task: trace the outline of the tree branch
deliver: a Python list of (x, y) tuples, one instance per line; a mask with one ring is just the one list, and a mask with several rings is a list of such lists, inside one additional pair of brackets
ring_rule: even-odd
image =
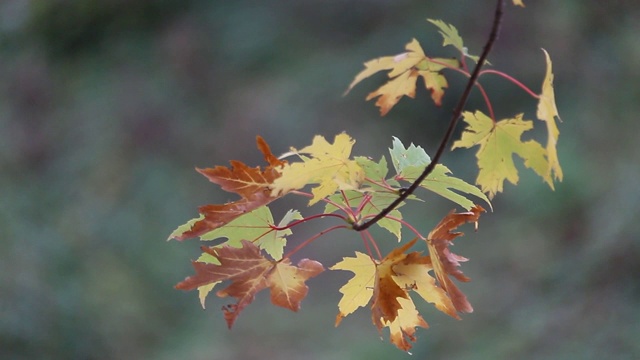
[(365, 230), (386, 216), (410, 195), (411, 195), (433, 170), (438, 163), (450, 139), (458, 120), (461, 116), (472, 89), (475, 84), (481, 69), (499, 34), (503, 12), (504, 0), (498, 0), (494, 15), (492, 28), (486, 44), (473, 72), (470, 77), (456, 107), (455, 108), (447, 130), (442, 139), (436, 153), (433, 158), (430, 164), (427, 165), (422, 173), (411, 185), (407, 190), (401, 193), (398, 198), (374, 217), (367, 221), (361, 224), (357, 223), (353, 224), (352, 228), (357, 231), (361, 231)]

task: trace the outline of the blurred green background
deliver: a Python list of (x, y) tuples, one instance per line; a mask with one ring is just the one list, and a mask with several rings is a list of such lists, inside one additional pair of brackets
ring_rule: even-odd
[[(172, 286), (193, 272), (189, 262), (200, 254), (197, 241), (164, 242), (174, 228), (197, 214), (196, 206), (234, 199), (192, 170), (238, 159), (255, 166), (263, 161), (255, 146), (255, 135), (263, 135), (276, 154), (309, 144), (315, 133), (331, 138), (343, 130), (358, 140), (354, 153), (379, 158), (390, 145), (392, 135), (434, 151), (465, 79), (453, 73), (442, 108), (435, 108), (422, 88), (415, 102), (405, 99), (384, 118), (363, 97), (382, 83), (383, 75), (366, 81), (344, 99), (341, 95), (366, 59), (398, 53), (415, 36), (429, 55), (452, 55), (426, 17), (456, 24), (472, 53), (479, 53), (489, 29), (495, 1), (336, 0), (270, 1), (140, 0), (3, 0), (0, 7), (0, 359), (410, 359), (376, 334), (367, 309), (360, 310), (334, 329), (338, 289), (350, 273), (327, 272), (309, 281), (311, 290), (299, 314), (273, 307), (264, 292), (241, 315), (232, 331), (228, 331), (219, 309), (228, 299), (210, 298), (206, 312), (200, 308), (196, 292), (183, 293)], [(494, 202), (495, 212), (482, 217), (479, 232), (457, 240), (456, 252), (472, 259), (462, 268), (474, 281), (460, 285), (476, 309), (458, 322), (422, 303), (419, 308), (432, 328), (419, 330), (412, 359), (640, 359), (639, 212), (640, 147), (636, 146), (640, 127), (640, 4), (636, 1), (528, 0), (526, 10), (507, 4), (502, 34), (489, 60), (538, 92), (545, 70), (542, 46), (554, 61), (556, 97), (561, 117), (559, 154), (566, 178), (553, 192), (530, 171), (523, 169), (519, 186), (507, 186)], [(524, 111), (529, 119), (535, 117), (535, 101), (501, 78), (488, 76), (482, 79), (500, 118)], [(358, 236), (342, 231), (319, 240), (300, 253), (329, 265), (363, 247)], [(426, 204), (407, 206), (404, 215), (426, 233), (454, 204), (430, 196)], [(474, 181), (473, 151), (448, 152), (443, 160), (458, 176)], [(290, 240), (293, 245), (334, 222), (304, 225)], [(308, 215), (315, 211), (296, 201), (276, 206), (276, 219), (293, 205)], [(379, 231), (379, 242), (388, 250), (395, 244), (391, 236)], [(467, 108), (482, 108), (481, 98), (475, 93)]]

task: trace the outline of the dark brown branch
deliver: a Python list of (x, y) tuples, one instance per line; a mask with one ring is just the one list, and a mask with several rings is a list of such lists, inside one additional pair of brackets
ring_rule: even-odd
[(421, 175), (412, 183), (410, 187), (400, 194), (398, 198), (374, 217), (367, 221), (361, 224), (357, 223), (353, 224), (352, 228), (357, 231), (361, 231), (365, 230), (386, 216), (410, 195), (411, 195), (433, 170), (438, 163), (452, 135), (458, 120), (461, 116), (472, 89), (476, 82), (480, 71), (498, 36), (500, 29), (503, 12), (503, 6), (504, 0), (498, 0), (495, 11), (491, 32), (473, 72), (470, 77), (457, 105), (455, 108), (447, 130), (442, 139), (436, 153), (433, 158), (430, 164), (427, 165)]

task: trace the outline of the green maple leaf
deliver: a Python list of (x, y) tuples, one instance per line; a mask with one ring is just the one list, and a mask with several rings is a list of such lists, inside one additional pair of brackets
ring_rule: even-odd
[(428, 19), (426, 20), (438, 27), (439, 31), (443, 38), (443, 46), (446, 46), (450, 45), (454, 47), (458, 50), (465, 56), (471, 59), (476, 62), (479, 60), (479, 56), (476, 56), (468, 54), (467, 49), (464, 45), (463, 40), (460, 36), (457, 29), (453, 25), (445, 23), (441, 20), (433, 19)]
[(393, 137), (392, 148), (389, 149), (393, 165), (397, 174), (401, 174), (406, 167), (413, 166), (426, 166), (432, 161), (424, 149), (411, 143), (409, 147), (405, 148), (402, 142), (397, 137)]
[[(242, 240), (246, 240), (255, 241), (256, 245), (267, 252), (275, 260), (281, 260), (283, 253), (283, 249), (286, 245), (286, 237), (292, 234), (291, 229), (279, 230), (275, 230), (271, 227), (276, 223), (270, 210), (267, 206), (263, 206), (239, 217), (225, 225), (216, 229), (201, 235), (199, 240), (208, 241), (223, 238), (228, 239), (223, 243), (236, 248), (242, 246)], [(303, 218), (297, 210), (289, 210), (277, 226), (281, 228), (287, 225), (292, 221)], [(184, 229), (189, 229), (191, 225), (202, 218), (202, 217), (193, 219), (176, 229), (169, 238), (173, 238), (173, 234), (181, 234)], [(207, 254), (203, 254), (204, 258), (211, 260)], [(206, 262), (199, 259), (197, 260), (201, 262)]]
[(378, 163), (366, 157), (354, 157), (355, 160), (365, 172), (365, 178), (371, 179), (377, 181), (385, 179), (388, 173), (388, 166), (386, 160), (383, 155)]
[(263, 206), (239, 217), (225, 225), (200, 236), (200, 239), (204, 241), (213, 240), (221, 238), (227, 238), (226, 245), (238, 248), (242, 246), (241, 240), (248, 240), (252, 241), (261, 237), (271, 230), (270, 225), (275, 224), (270, 210), (267, 206)]
[(463, 113), (463, 119), (468, 125), (464, 131), (460, 140), (454, 142), (452, 149), (461, 147), (468, 148), (475, 146), (480, 146), (476, 155), (478, 162), (479, 172), (476, 182), (491, 199), (497, 193), (503, 191), (503, 183), (505, 179), (516, 185), (519, 179), (518, 172), (513, 160), (513, 154), (517, 155), (524, 160), (524, 165), (532, 169), (545, 180), (549, 179), (547, 155), (546, 150), (537, 142), (533, 140), (525, 141), (521, 139), (523, 133), (533, 128), (533, 121), (522, 120), (523, 114), (517, 115), (513, 118), (495, 122), (479, 110), (474, 113), (468, 112)]
[[(286, 237), (293, 233), (290, 229), (286, 229), (282, 230), (275, 230), (260, 238), (256, 243), (260, 248), (264, 250), (276, 261), (282, 259), (283, 255), (283, 250), (286, 245)], [(277, 227), (282, 228), (286, 226), (294, 220), (299, 220), (303, 218), (299, 211), (295, 210), (289, 210), (278, 224)]]
[[(485, 201), (491, 206), (490, 202), (486, 195), (477, 187), (451, 175), (451, 171), (445, 166), (439, 163), (420, 185), (422, 187), (458, 204), (468, 210), (474, 206), (474, 202), (461, 194), (467, 194), (475, 196)], [(412, 144), (406, 149), (400, 140), (394, 137), (393, 146), (390, 150), (391, 157), (397, 174), (397, 178), (412, 182), (421, 175), (424, 169), (431, 161), (431, 159), (422, 147)]]

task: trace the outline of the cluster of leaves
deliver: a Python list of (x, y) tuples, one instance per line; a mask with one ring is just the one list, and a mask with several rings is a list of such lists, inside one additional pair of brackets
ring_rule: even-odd
[[(257, 292), (269, 287), (273, 304), (297, 311), (308, 290), (306, 280), (321, 273), (325, 268), (317, 261), (302, 258), (295, 267), (289, 258), (300, 246), (284, 255), (287, 239), (294, 226), (316, 218), (329, 216), (341, 219), (342, 223), (323, 232), (344, 228), (369, 218), (396, 198), (405, 183), (412, 182), (416, 173), (431, 160), (422, 148), (412, 144), (407, 148), (395, 137), (389, 154), (396, 174), (388, 177), (389, 170), (385, 156), (377, 162), (365, 157), (350, 157), (354, 140), (344, 133), (336, 136), (332, 144), (321, 136), (316, 136), (311, 145), (299, 150), (291, 149), (289, 156), (297, 156), (300, 161), (285, 162), (276, 158), (262, 138), (256, 140), (268, 164), (264, 167), (249, 167), (241, 162), (233, 161), (231, 168), (221, 166), (197, 170), (227, 191), (237, 193), (242, 199), (224, 204), (206, 205), (200, 208), (201, 215), (175, 230), (170, 237), (179, 240), (194, 237), (207, 241), (226, 238), (224, 242), (211, 247), (202, 247), (203, 254), (193, 264), (196, 274), (178, 284), (176, 288), (185, 290), (198, 289), (203, 307), (206, 297), (218, 283), (229, 279), (232, 284), (216, 293), (220, 297), (234, 296), (238, 302), (223, 308), (225, 318), (230, 328), (242, 310), (252, 302)], [(329, 269), (353, 271), (356, 275), (340, 290), (343, 294), (336, 324), (344, 317), (370, 302), (374, 324), (379, 328), (390, 327), (393, 344), (408, 350), (416, 326), (426, 327), (426, 323), (417, 312), (408, 293), (413, 291), (449, 315), (458, 318), (457, 311), (470, 312), (472, 308), (462, 293), (448, 277), (453, 276), (462, 281), (469, 281), (456, 267), (465, 259), (450, 252), (447, 245), (460, 234), (450, 232), (464, 222), (476, 222), (483, 209), (461, 193), (478, 198), (489, 204), (489, 199), (476, 187), (450, 175), (450, 170), (440, 164), (422, 187), (453, 201), (470, 211), (450, 214), (426, 237), (403, 220), (400, 210), (396, 209), (388, 217), (377, 223), (400, 241), (402, 225), (407, 226), (414, 234), (414, 239), (382, 258), (369, 231), (361, 233), (370, 254), (356, 252), (356, 258), (346, 258)], [(310, 206), (320, 201), (325, 203), (324, 212), (303, 218), (298, 210), (289, 210), (277, 224), (267, 204), (288, 194), (308, 196)], [(406, 251), (421, 238), (429, 250), (429, 255)], [(300, 191), (308, 185), (313, 186), (310, 192)], [(317, 237), (313, 237), (300, 245), (305, 245)]]
[[(337, 229), (359, 230), (356, 226), (373, 218), (405, 192), (407, 184), (413, 184), (432, 160), (421, 147), (411, 144), (407, 147), (394, 136), (389, 152), (393, 174), (384, 156), (377, 161), (367, 157), (351, 156), (355, 140), (343, 132), (330, 141), (317, 135), (310, 145), (298, 150), (294, 148), (278, 158), (263, 139), (257, 136), (257, 146), (267, 163), (262, 167), (251, 167), (240, 161), (231, 161), (230, 167), (221, 166), (196, 170), (224, 190), (239, 195), (238, 201), (200, 206), (198, 217), (177, 228), (168, 239), (181, 240), (197, 237), (214, 245), (202, 246), (201, 256), (192, 263), (196, 273), (175, 286), (180, 290), (198, 290), (203, 308), (207, 296), (222, 282), (228, 282), (227, 286), (216, 291), (217, 297), (235, 297), (235, 303), (223, 307), (223, 314), (230, 329), (243, 310), (261, 290), (269, 288), (273, 304), (296, 311), (308, 292), (307, 280), (323, 272), (326, 268), (318, 260), (303, 259), (292, 265), (291, 256), (315, 240)], [(539, 101), (537, 117), (546, 123), (548, 136), (546, 148), (534, 140), (522, 141), (522, 134), (533, 128), (533, 121), (523, 120), (523, 113), (496, 122), (489, 98), (479, 82), (474, 83), (485, 99), (489, 116), (479, 111), (462, 113), (467, 126), (460, 139), (454, 142), (453, 149), (478, 147), (477, 156), (479, 172), (475, 185), (455, 177), (446, 166), (438, 163), (419, 186), (423, 189), (448, 199), (462, 208), (462, 212), (451, 211), (426, 235), (403, 219), (401, 209), (405, 202), (401, 202), (376, 224), (402, 244), (383, 257), (371, 232), (365, 228), (358, 232), (367, 253), (357, 251), (327, 269), (353, 272), (353, 276), (340, 290), (342, 297), (339, 303), (336, 325), (360, 307), (370, 306), (373, 324), (379, 329), (389, 328), (390, 341), (399, 348), (408, 351), (415, 340), (416, 328), (428, 326), (414, 304), (412, 293), (454, 318), (474, 310), (452, 278), (462, 282), (470, 281), (459, 268), (467, 259), (450, 251), (451, 242), (461, 235), (456, 229), (466, 223), (477, 223), (484, 208), (478, 202), (491, 208), (490, 199), (503, 190), (504, 179), (514, 184), (518, 182), (518, 172), (513, 161), (513, 153), (553, 188), (553, 180), (563, 178), (555, 148), (559, 133), (554, 119), (558, 116), (553, 93), (551, 61), (545, 51), (547, 67), (541, 94), (537, 95), (513, 78), (496, 70), (486, 70), (480, 74), (497, 74), (513, 82)], [(427, 57), (418, 41), (414, 39), (406, 45), (406, 52), (368, 61), (346, 91), (379, 71), (388, 71), (389, 81), (367, 96), (367, 100), (375, 99), (382, 115), (386, 115), (403, 96), (415, 97), (417, 79), (422, 78), (435, 104), (439, 106), (448, 84), (443, 72), (448, 70), (470, 76), (466, 61), (479, 62), (479, 57), (469, 55), (455, 27), (438, 20), (428, 20), (439, 29), (444, 39), (444, 46), (451, 45), (459, 52), (459, 59)], [(309, 198), (309, 205), (324, 204), (323, 212), (305, 216), (292, 208), (277, 222), (268, 206), (272, 202), (289, 195)], [(286, 243), (295, 227), (319, 218), (334, 218), (340, 222), (290, 248)], [(405, 200), (419, 200), (417, 195), (411, 194)], [(411, 240), (404, 241), (407, 231)], [(422, 250), (410, 251), (418, 245)]]
[[(533, 129), (533, 121), (523, 119), (524, 114), (517, 114), (509, 118), (497, 120), (493, 113), (493, 108), (485, 91), (480, 83), (475, 84), (484, 97), (489, 112), (489, 116), (479, 110), (463, 113), (463, 119), (467, 124), (461, 139), (453, 143), (453, 149), (479, 146), (476, 156), (478, 160), (479, 173), (476, 182), (490, 198), (503, 191), (503, 184), (505, 180), (517, 185), (519, 178), (513, 159), (514, 154), (522, 158), (526, 167), (533, 169), (552, 189), (554, 180), (562, 180), (562, 172), (557, 155), (556, 146), (559, 134), (556, 122), (558, 116), (553, 87), (552, 63), (547, 52), (543, 50), (546, 59), (547, 71), (543, 83), (541, 94), (537, 95), (513, 78), (501, 72), (493, 70), (480, 71), (480, 75), (495, 74), (506, 78), (522, 88), (538, 100), (537, 117), (546, 123), (548, 136), (545, 148), (535, 140), (522, 141), (522, 136), (527, 131)], [(380, 71), (388, 71), (389, 81), (367, 96), (366, 100), (377, 98), (376, 104), (380, 109), (381, 115), (386, 115), (399, 101), (403, 96), (415, 97), (417, 79), (422, 77), (434, 103), (439, 106), (448, 84), (442, 70), (446, 69), (462, 73), (467, 77), (471, 75), (466, 63), (466, 58), (477, 62), (478, 56), (469, 55), (456, 28), (439, 20), (430, 20), (431, 23), (438, 27), (444, 39), (443, 46), (451, 45), (461, 54), (460, 59), (433, 58), (425, 55), (418, 41), (414, 39), (405, 46), (406, 52), (397, 55), (378, 58), (365, 63), (365, 69), (357, 75), (349, 87), (347, 92), (361, 81)]]

